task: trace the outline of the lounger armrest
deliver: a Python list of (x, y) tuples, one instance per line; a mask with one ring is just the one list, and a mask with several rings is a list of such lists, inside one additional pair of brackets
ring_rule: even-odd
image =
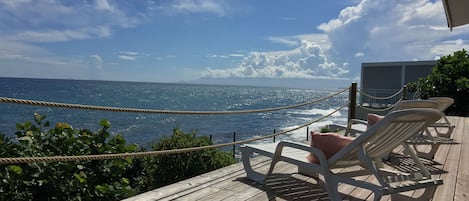
[(355, 124), (359, 124), (368, 125), (368, 122), (364, 120), (358, 119), (350, 119), (347, 125), (347, 127), (344, 134), (345, 136), (349, 136), (352, 131), (352, 125)]
[(363, 124), (367, 125), (369, 123), (367, 121), (359, 119), (350, 119), (350, 123), (353, 124)]
[(313, 147), (312, 146), (300, 143), (287, 141), (280, 141), (276, 148), (275, 155), (276, 156), (280, 157), (283, 149), (285, 147), (289, 147), (298, 149), (302, 150), (307, 151), (315, 155), (321, 164), (327, 164), (327, 160), (325, 155), (323, 151), (317, 148)]

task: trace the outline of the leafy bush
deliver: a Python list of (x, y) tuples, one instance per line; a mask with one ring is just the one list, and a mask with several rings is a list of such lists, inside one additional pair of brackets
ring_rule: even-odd
[(440, 58), (435, 66), (432, 70), (432, 73), (425, 78), (421, 78), (417, 81), (408, 83), (409, 89), (412, 91), (416, 91), (420, 94), (420, 98), (424, 99), (437, 96), (445, 96), (453, 98), (455, 102), (454, 105), (447, 110), (447, 113), (464, 116), (469, 116), (469, 55), (467, 51), (463, 49), (463, 50), (454, 52), (453, 55), (444, 56)]
[[(213, 149), (170, 155), (164, 155), (139, 159), (135, 158), (62, 162), (43, 162), (12, 164), (0, 164), (0, 200), (119, 200), (142, 192), (142, 191), (168, 184), (213, 170), (237, 162), (227, 153)], [(142, 151), (135, 145), (126, 145), (125, 139), (119, 135), (111, 136), (109, 132), (110, 122), (104, 119), (99, 123), (103, 127), (95, 133), (85, 129), (75, 129), (67, 123), (58, 123), (48, 131), (42, 131), (49, 125), (44, 116), (35, 113), (34, 118), (35, 123), (27, 122), (17, 125), (18, 132), (15, 133), (18, 141), (14, 142), (0, 134), (0, 157), (33, 157), (52, 156), (93, 155)], [(195, 133), (185, 134), (179, 129), (174, 129), (173, 136), (165, 137), (152, 146), (154, 150), (163, 150), (210, 145), (210, 140), (205, 137), (196, 137)]]
[[(144, 166), (145, 172), (149, 174), (147, 178), (145, 186), (149, 189), (166, 185), (182, 180), (232, 164), (236, 162), (230, 153), (224, 152), (214, 149), (204, 149), (204, 150), (189, 152), (166, 155), (160, 155), (147, 159)], [(206, 136), (197, 137), (195, 133), (186, 134), (178, 128), (176, 128), (170, 137), (164, 137), (156, 143), (152, 145), (152, 150), (167, 150), (211, 145), (212, 143)]]
[[(136, 190), (132, 186), (132, 180), (138, 177), (133, 170), (133, 159), (115, 159), (110, 160), (79, 161), (71, 162), (47, 162), (26, 163), (0, 166), (0, 200), (116, 200), (136, 194)], [(137, 145), (125, 145), (125, 141), (119, 134), (108, 139), (110, 135), (107, 130), (111, 124), (105, 120), (100, 122), (101, 128), (96, 134), (86, 129), (82, 130), (74, 129), (66, 123), (57, 123), (55, 127), (43, 133), (42, 129), (49, 126), (49, 122), (43, 122), (45, 117), (35, 113), (35, 124), (27, 122), (23, 124), (17, 124), (16, 136), (19, 142), (15, 144), (0, 134), (1, 153), (0, 157), (35, 157), (65, 155), (78, 155), (133, 152), (137, 150)]]

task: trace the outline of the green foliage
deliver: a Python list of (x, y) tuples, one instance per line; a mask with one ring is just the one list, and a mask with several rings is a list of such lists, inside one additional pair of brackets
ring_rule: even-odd
[(425, 78), (421, 78), (415, 82), (408, 83), (409, 90), (419, 92), (420, 98), (424, 99), (437, 96), (445, 96), (453, 98), (455, 101), (454, 106), (447, 110), (448, 113), (464, 116), (469, 116), (469, 110), (469, 55), (467, 51), (463, 49), (463, 50), (454, 52), (453, 55), (442, 56), (432, 70), (432, 73)]
[[(133, 168), (133, 161), (129, 159), (115, 159), (111, 160), (105, 160), (66, 162), (43, 162), (9, 165), (0, 165), (0, 200), (116, 200), (131, 196), (137, 193), (132, 186), (132, 181), (138, 177)], [(27, 122), (18, 125), (16, 135), (18, 143), (14, 143), (0, 134), (0, 157), (33, 157), (67, 155), (78, 155), (133, 152), (137, 150), (137, 145), (125, 145), (125, 140), (119, 135), (111, 137), (108, 130), (110, 123), (104, 119), (100, 124), (102, 128), (96, 134), (86, 129), (82, 130), (74, 129), (66, 123), (57, 123), (55, 127), (45, 132), (41, 130), (49, 126), (49, 122), (44, 121), (45, 117), (35, 113), (34, 118), (35, 123)]]
[[(155, 157), (149, 158), (145, 161), (145, 171), (149, 174), (145, 182), (145, 186), (150, 189), (166, 185), (195, 176), (213, 170), (232, 164), (236, 162), (229, 153), (220, 151), (215, 149), (203, 149), (205, 150), (165, 155), (160, 155)], [(152, 150), (167, 150), (211, 145), (212, 143), (206, 136), (197, 137), (195, 133), (185, 134), (181, 129), (175, 128), (171, 137), (164, 137), (152, 146)]]
[[(64, 162), (42, 162), (0, 165), (0, 201), (7, 200), (119, 200), (142, 192), (147, 190), (201, 174), (236, 162), (229, 153), (213, 149), (138, 159), (127, 158), (123, 159), (99, 160)], [(34, 114), (34, 123), (28, 122), (17, 124), (16, 143), (10, 140), (0, 133), (0, 157), (31, 157), (54, 156), (93, 155), (142, 151), (135, 144), (127, 145), (125, 139), (119, 135), (111, 136), (108, 130), (111, 125), (109, 121), (103, 119), (99, 124), (103, 127), (95, 133), (85, 129), (75, 129), (67, 123), (58, 123), (47, 131), (42, 131), (50, 125), (41, 114)], [(206, 137), (197, 137), (195, 133), (185, 134), (179, 129), (175, 129), (172, 136), (163, 138), (152, 146), (154, 150), (166, 150), (210, 145), (211, 141)]]
[(320, 129), (321, 134), (322, 133), (335, 132), (336, 132), (336, 133), (341, 131), (341, 129), (339, 128), (334, 129), (336, 130), (332, 130), (329, 125), (327, 126), (325, 126)]

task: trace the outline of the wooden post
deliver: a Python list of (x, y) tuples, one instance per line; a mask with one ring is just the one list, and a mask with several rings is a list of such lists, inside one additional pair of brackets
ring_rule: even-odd
[(348, 121), (350, 121), (350, 119), (354, 119), (356, 115), (356, 107), (357, 89), (357, 83), (353, 82), (355, 83), (352, 83), (349, 91), (349, 110)]
[[(273, 143), (275, 143), (276, 139), (276, 137), (274, 134), (273, 139)], [(275, 128), (273, 131), (273, 132), (275, 135), (276, 131)]]
[(309, 127), (307, 127), (306, 130), (306, 141), (310, 140), (309, 139)]
[[(233, 144), (232, 151), (233, 158), (235, 158), (235, 144)], [(233, 132), (233, 142), (237, 141), (236, 140), (236, 134), (237, 133)]]

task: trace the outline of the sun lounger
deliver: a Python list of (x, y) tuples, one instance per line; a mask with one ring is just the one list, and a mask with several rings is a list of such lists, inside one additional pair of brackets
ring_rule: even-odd
[[(445, 144), (453, 144), (457, 143), (454, 140), (447, 137), (453, 129), (448, 129), (448, 131), (445, 135), (438, 133), (438, 129), (434, 127), (439, 127), (438, 123), (434, 123), (426, 128), (420, 133), (416, 133), (414, 137), (410, 139), (406, 142), (413, 145), (415, 150), (419, 157), (429, 159), (433, 159), (440, 145)], [(440, 120), (445, 119), (447, 120), (445, 116), (441, 111), (446, 109), (449, 106), (444, 105), (432, 100), (406, 100), (398, 103), (395, 107), (391, 109), (391, 112), (405, 109), (418, 108), (430, 108), (435, 109), (440, 111), (442, 116), (441, 116)], [(384, 117), (384, 116), (369, 114), (368, 117), (368, 121), (361, 120), (357, 119), (351, 119), (348, 124), (344, 135), (348, 135), (351, 133), (362, 133), (370, 126), (380, 119)], [(428, 150), (422, 150), (418, 149), (418, 145), (430, 145), (432, 149)], [(435, 128), (435, 134), (434, 136), (430, 130), (430, 128)], [(441, 99), (441, 102), (448, 102), (447, 99)], [(449, 125), (449, 123), (445, 125)]]
[[(436, 122), (441, 116), (440, 112), (434, 109), (422, 108), (424, 109), (411, 109), (395, 111), (385, 116), (382, 120), (378, 122), (335, 153), (329, 158), (326, 157), (323, 151), (315, 147), (300, 143), (282, 141), (277, 143), (259, 144), (249, 144), (241, 146), (242, 160), (248, 178), (261, 184), (265, 184), (266, 178), (272, 174), (276, 164), (281, 161), (297, 165), (299, 173), (319, 178), (321, 174), (327, 190), (332, 200), (337, 201), (342, 199), (338, 191), (338, 183), (344, 183), (373, 191), (375, 200), (379, 200), (382, 195), (391, 194), (417, 189), (434, 187), (443, 183), (442, 179), (432, 179), (431, 175), (421, 162), (415, 152), (409, 146), (406, 141), (430, 125)], [(400, 145), (404, 146), (408, 151), (420, 171), (417, 173), (400, 173), (393, 171), (384, 171), (382, 164), (377, 164), (383, 155), (390, 152)], [(367, 170), (376, 178), (378, 182), (370, 182), (366, 180), (360, 180), (345, 175), (337, 174), (332, 171), (333, 168), (358, 166), (358, 164)], [(263, 174), (254, 170), (250, 163), (250, 157), (255, 153), (273, 158), (268, 172)], [(315, 155), (320, 163), (312, 163), (305, 158), (311, 153)], [(411, 183), (401, 183), (406, 181)]]
[[(449, 138), (453, 131), (455, 127), (455, 126), (451, 124), (445, 114), (440, 121), (437, 122), (431, 126), (437, 133), (439, 135), (437, 136)], [(454, 102), (454, 99), (453, 99), (449, 97), (432, 97), (427, 100), (430, 100), (436, 102), (439, 104), (438, 110), (444, 114), (445, 110), (451, 106)]]

